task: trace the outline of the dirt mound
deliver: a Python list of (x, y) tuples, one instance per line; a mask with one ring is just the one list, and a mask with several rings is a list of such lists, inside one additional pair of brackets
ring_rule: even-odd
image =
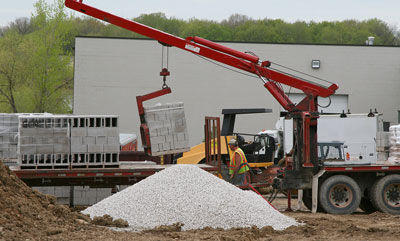
[[(6, 167), (0, 162), (0, 240), (92, 240), (136, 240), (140, 241), (173, 240), (272, 240), (276, 241), (291, 240), (375, 240), (397, 240), (400, 235), (400, 216), (391, 215), (380, 213), (367, 214), (359, 213), (351, 215), (312, 214), (304, 211), (290, 212), (284, 213), (307, 225), (293, 226), (283, 231), (276, 231), (269, 227), (260, 229), (255, 227), (247, 228), (239, 228), (227, 230), (206, 228), (199, 230), (181, 231), (182, 224), (178, 223), (170, 226), (160, 226), (154, 229), (143, 232), (118, 232), (92, 224), (87, 216), (78, 213), (80, 209), (75, 212), (64, 206), (55, 204), (55, 197), (42, 194), (29, 188)], [(278, 200), (273, 204), (281, 211), (286, 209), (286, 199)]]
[(94, 217), (94, 218), (91, 223), (96, 225), (112, 227), (117, 227), (122, 228), (127, 227), (129, 226), (127, 221), (122, 219), (117, 219), (113, 220), (113, 218), (109, 215), (105, 215), (101, 217)]
[(91, 220), (84, 215), (77, 213), (71, 212), (68, 207), (56, 204), (56, 197), (42, 194), (39, 191), (33, 190), (22, 181), (0, 161), (0, 239), (3, 238), (7, 240), (12, 239), (37, 239), (40, 237), (45, 237), (69, 231), (69, 226), (86, 223)]

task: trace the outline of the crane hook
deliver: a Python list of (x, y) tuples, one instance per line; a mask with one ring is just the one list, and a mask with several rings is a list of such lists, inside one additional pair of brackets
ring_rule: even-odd
[(168, 85), (166, 83), (166, 77), (170, 75), (170, 73), (167, 68), (162, 68), (161, 73), (160, 71), (160, 76), (163, 76), (163, 82), (162, 89), (164, 89), (168, 88)]

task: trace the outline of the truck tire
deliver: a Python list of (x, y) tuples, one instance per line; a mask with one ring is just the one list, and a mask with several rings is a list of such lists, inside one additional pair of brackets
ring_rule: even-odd
[[(312, 189), (304, 189), (303, 192), (303, 202), (306, 207), (311, 211), (312, 211)], [(321, 206), (320, 202), (318, 202), (317, 208), (317, 212), (324, 212), (324, 211)]]
[(400, 214), (400, 175), (393, 174), (384, 177), (376, 181), (372, 187), (371, 192), (371, 202), (379, 211), (391, 214), (396, 214), (396, 215)]
[(368, 214), (370, 214), (377, 211), (377, 210), (371, 201), (370, 198), (366, 197), (362, 197), (361, 200), (359, 207), (361, 210)]
[(325, 180), (322, 184), (319, 193), (319, 201), (322, 207), (327, 213), (334, 214), (350, 214), (354, 212), (359, 206), (361, 199), (361, 191), (357, 183), (351, 178), (347, 176), (343, 175), (334, 175)]

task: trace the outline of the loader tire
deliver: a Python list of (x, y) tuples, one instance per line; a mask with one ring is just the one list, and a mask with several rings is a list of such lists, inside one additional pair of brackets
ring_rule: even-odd
[(319, 193), (319, 200), (323, 209), (328, 213), (333, 214), (350, 214), (354, 212), (359, 207), (361, 199), (361, 191), (357, 183), (351, 178), (347, 176), (343, 175), (334, 175), (325, 180), (322, 184)]
[(372, 187), (370, 195), (371, 201), (377, 210), (387, 213), (391, 214), (400, 215), (400, 175), (396, 174), (392, 174), (384, 177), (376, 181)]

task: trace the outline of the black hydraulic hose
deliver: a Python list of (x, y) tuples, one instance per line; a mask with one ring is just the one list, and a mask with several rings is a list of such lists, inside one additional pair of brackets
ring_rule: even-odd
[(268, 200), (269, 202), (273, 202), (274, 201), (276, 197), (279, 192), (279, 190), (275, 188), (274, 188)]

